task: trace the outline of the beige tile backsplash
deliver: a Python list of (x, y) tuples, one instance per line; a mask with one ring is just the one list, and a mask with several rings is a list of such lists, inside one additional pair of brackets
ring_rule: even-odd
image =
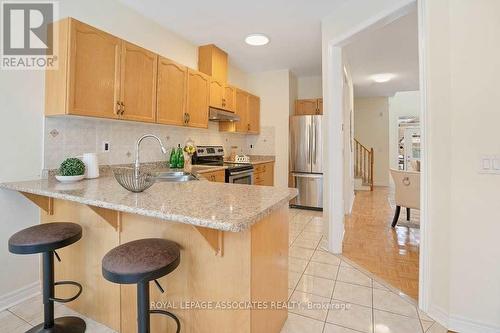
[[(260, 155), (275, 155), (275, 132), (273, 127), (261, 127), (261, 135), (247, 135), (231, 133), (219, 133), (218, 124), (210, 121), (208, 129), (198, 129), (173, 126), (123, 121), (64, 116), (65, 117), (45, 117), (44, 144), (44, 169), (56, 169), (65, 158), (77, 156), (87, 152), (98, 152), (100, 164), (114, 164), (133, 163), (135, 142), (141, 135), (151, 133), (159, 136), (169, 150), (179, 144), (183, 145), (187, 140), (191, 139), (197, 144), (223, 144), (227, 155), (229, 155), (231, 146), (238, 146), (239, 150), (247, 154)], [(157, 161), (168, 158), (163, 155), (156, 142), (152, 140), (146, 140), (141, 145), (141, 161), (146, 162)], [(103, 152), (103, 142), (110, 143), (110, 152)]]

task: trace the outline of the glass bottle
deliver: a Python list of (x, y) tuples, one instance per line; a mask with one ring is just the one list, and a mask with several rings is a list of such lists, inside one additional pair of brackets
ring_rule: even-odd
[(179, 143), (177, 150), (177, 168), (184, 168), (184, 155), (183, 150), (180, 146), (180, 144)]
[(173, 147), (171, 153), (170, 152), (169, 167), (172, 168), (176, 168), (177, 166), (177, 152), (175, 147)]

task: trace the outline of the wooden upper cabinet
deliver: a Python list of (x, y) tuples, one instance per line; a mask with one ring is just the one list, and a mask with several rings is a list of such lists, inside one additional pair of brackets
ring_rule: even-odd
[(296, 105), (295, 112), (296, 115), (313, 115), (317, 114), (317, 99), (302, 99), (296, 101)]
[(158, 63), (157, 101), (157, 123), (176, 125), (185, 125), (186, 99), (187, 77), (187, 67), (178, 64), (172, 61), (162, 57), (160, 57)]
[[(120, 70), (121, 40), (113, 36), (73, 19), (67, 19), (57, 23), (62, 26), (69, 25), (60, 30), (63, 45), (69, 45), (69, 61), (62, 59), (60, 68), (56, 71), (47, 71), (47, 98), (65, 98), (66, 84), (64, 77), (68, 74), (69, 89), (66, 103), (53, 102), (64, 109), (52, 109), (51, 101), (47, 101), (47, 114), (67, 114), (111, 118), (119, 117), (117, 103), (119, 99), (120, 87)], [(60, 53), (58, 57), (64, 57), (65, 53)], [(69, 32), (69, 35), (64, 35), (64, 32)]]
[(128, 120), (133, 120), (147, 122), (155, 122), (156, 118), (157, 72), (158, 56), (154, 53), (130, 43), (123, 41), (121, 60), (121, 92), (120, 94), (122, 103), (121, 118)]
[(210, 81), (210, 106), (216, 108), (220, 108), (218, 109), (224, 108), (224, 101), (223, 103), (224, 95), (224, 85), (220, 82), (212, 78)]
[(258, 134), (260, 131), (260, 97), (249, 94), (248, 97), (248, 133), (254, 134)]
[(214, 45), (210, 44), (208, 45), (204, 45), (199, 47), (198, 58), (198, 70), (210, 76), (215, 80), (222, 84), (227, 84), (227, 76), (228, 58), (227, 53), (223, 51)]
[(236, 88), (232, 86), (227, 85), (224, 87), (223, 102), (225, 104), (224, 108), (229, 111), (234, 112), (235, 110), (235, 96)]
[(235, 113), (240, 116), (240, 121), (234, 123), (235, 125), (235, 131), (244, 133), (248, 132), (248, 98), (249, 94), (243, 90), (237, 89), (235, 95)]
[(187, 124), (192, 127), (208, 128), (208, 112), (209, 102), (210, 78), (206, 75), (200, 72), (194, 70), (188, 69), (187, 80), (187, 107), (186, 111), (187, 115)]

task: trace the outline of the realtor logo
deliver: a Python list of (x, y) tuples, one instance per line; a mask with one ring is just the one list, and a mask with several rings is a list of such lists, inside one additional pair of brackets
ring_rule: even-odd
[(53, 24), (55, 17), (56, 3), (47, 1), (35, 1), (29, 2), (15, 1), (4, 1), (2, 5), (2, 50), (1, 69), (54, 69), (57, 58), (54, 54), (54, 31)]

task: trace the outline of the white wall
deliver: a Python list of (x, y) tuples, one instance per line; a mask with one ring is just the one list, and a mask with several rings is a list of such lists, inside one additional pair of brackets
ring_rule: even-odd
[[(0, 182), (18, 181), (28, 179), (34, 179), (40, 176), (42, 161), (43, 101), (43, 72), (35, 71), (0, 71), (0, 100), (2, 101), (0, 129), (0, 141), (1, 161)], [(2, 265), (0, 272), (0, 310), (14, 301), (8, 297), (23, 288), (38, 282), (38, 257), (34, 255), (13, 255), (8, 252), (7, 241), (12, 234), (24, 228), (39, 223), (39, 212), (37, 208), (20, 194), (0, 189), (0, 261)], [(34, 292), (28, 289), (27, 293)]]
[(398, 142), (399, 138), (398, 129), (398, 118), (404, 116), (420, 116), (420, 95), (419, 91), (408, 91), (406, 92), (397, 92), (394, 96), (389, 98), (389, 166), (393, 169), (398, 169)]
[(289, 136), (290, 93), (290, 75), (288, 70), (281, 70), (277, 71), (271, 71), (248, 75), (249, 90), (261, 97), (261, 126), (267, 126), (274, 127), (275, 131), (276, 162), (275, 165), (275, 185), (280, 186), (288, 186)]
[(363, 145), (369, 149), (374, 148), (374, 185), (379, 186), (389, 186), (389, 105), (387, 97), (372, 97), (368, 98), (354, 98), (354, 137)]
[(321, 98), (323, 94), (322, 91), (322, 78), (321, 74), (316, 76), (303, 76), (297, 78), (297, 84), (298, 92), (297, 90), (298, 99), (310, 99)]

